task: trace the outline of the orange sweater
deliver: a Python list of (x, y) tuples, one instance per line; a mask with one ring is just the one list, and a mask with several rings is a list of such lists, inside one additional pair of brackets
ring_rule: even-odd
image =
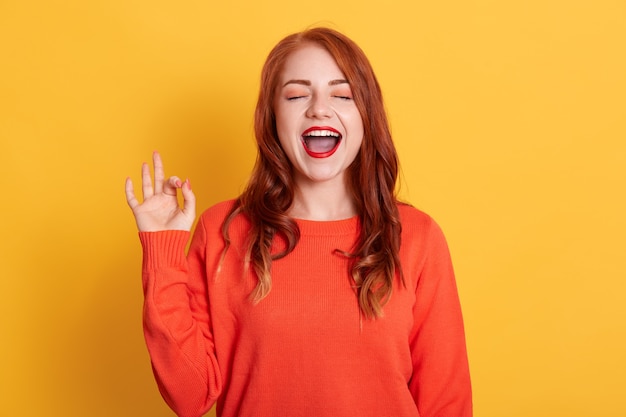
[(139, 234), (144, 249), (143, 284), (145, 296), (144, 332), (158, 386), (165, 400), (180, 417), (201, 417), (217, 400), (217, 415), (224, 417), (273, 417), (277, 416), (328, 417), (468, 417), (472, 415), (471, 391), (461, 311), (449, 253), (442, 231), (430, 217), (410, 206), (399, 206), (403, 229), (400, 255), (406, 283), (395, 282), (391, 299), (384, 307), (384, 317), (376, 320), (361, 320), (359, 307), (348, 273), (348, 261), (334, 249), (351, 250), (359, 231), (359, 218), (325, 222), (297, 220), (301, 233), (300, 241), (292, 253), (272, 263), (272, 288), (268, 296), (255, 306), (249, 300), (249, 294), (257, 283), (252, 271), (243, 268), (244, 244), (250, 223), (242, 216), (234, 220), (230, 229), (232, 243), (218, 274), (217, 270), (223, 246), (220, 227), (232, 201), (213, 206), (201, 216), (186, 257), (185, 246), (190, 234), (179, 230)]

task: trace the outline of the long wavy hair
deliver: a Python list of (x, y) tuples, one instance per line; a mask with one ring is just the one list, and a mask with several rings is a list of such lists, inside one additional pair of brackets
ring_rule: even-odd
[[(401, 228), (395, 191), (398, 174), (398, 158), (392, 139), (379, 85), (369, 61), (362, 50), (346, 36), (331, 29), (318, 27), (287, 36), (272, 49), (262, 69), (260, 91), (255, 112), (255, 133), (258, 150), (257, 159), (248, 183), (222, 225), (222, 233), (226, 244), (222, 259), (230, 245), (229, 226), (235, 217), (243, 213), (251, 223), (245, 258), (246, 267), (251, 266), (259, 281), (251, 296), (253, 303), (259, 303), (271, 290), (271, 261), (287, 256), (299, 242), (300, 234), (297, 224), (287, 213), (293, 203), (295, 190), (293, 168), (280, 144), (277, 133), (273, 102), (285, 61), (295, 51), (305, 45), (314, 44), (328, 50), (349, 83), (364, 126), (364, 135), (360, 151), (348, 169), (347, 184), (354, 201), (361, 224), (360, 234), (351, 252), (339, 251), (351, 260), (351, 274), (362, 314), (369, 319), (383, 316), (383, 306), (391, 297), (393, 282), (396, 276), (404, 283), (399, 257)], [(285, 249), (279, 253), (271, 253), (272, 242), (280, 234), (286, 243)]]

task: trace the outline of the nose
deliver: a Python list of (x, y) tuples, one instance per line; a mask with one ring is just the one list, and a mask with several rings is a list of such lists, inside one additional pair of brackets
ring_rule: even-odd
[(317, 95), (313, 96), (308, 109), (307, 110), (307, 116), (311, 118), (318, 119), (328, 118), (332, 116), (332, 112), (329, 104), (327, 98), (320, 96)]

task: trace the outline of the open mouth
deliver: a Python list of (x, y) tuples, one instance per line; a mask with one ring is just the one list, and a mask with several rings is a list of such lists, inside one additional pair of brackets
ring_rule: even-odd
[(342, 139), (342, 135), (335, 129), (328, 127), (312, 127), (304, 131), (302, 138), (302, 142), (307, 153), (314, 158), (326, 158), (332, 155), (337, 150)]

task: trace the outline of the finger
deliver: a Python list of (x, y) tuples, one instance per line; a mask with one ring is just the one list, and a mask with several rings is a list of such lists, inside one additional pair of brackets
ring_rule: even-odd
[(162, 160), (160, 155), (157, 151), (153, 152), (154, 176), (154, 192), (157, 194), (163, 192), (164, 176), (164, 170)]
[(195, 194), (193, 193), (189, 179), (187, 179), (182, 185), (181, 189), (183, 197), (183, 213), (189, 217), (195, 219), (195, 211), (196, 201)]
[(133, 209), (139, 205), (140, 204), (136, 198), (134, 192), (134, 188), (132, 182), (132, 181), (129, 176), (126, 180), (125, 185), (125, 190), (126, 198), (127, 202), (131, 209)]
[(163, 189), (163, 193), (169, 195), (176, 196), (177, 194), (177, 189), (182, 188), (183, 184), (179, 178), (180, 177), (173, 176), (169, 178), (168, 179), (168, 180), (164, 182)]
[(142, 163), (142, 190), (144, 202), (148, 198), (153, 197), (154, 193), (150, 171), (149, 167), (147, 163)]

